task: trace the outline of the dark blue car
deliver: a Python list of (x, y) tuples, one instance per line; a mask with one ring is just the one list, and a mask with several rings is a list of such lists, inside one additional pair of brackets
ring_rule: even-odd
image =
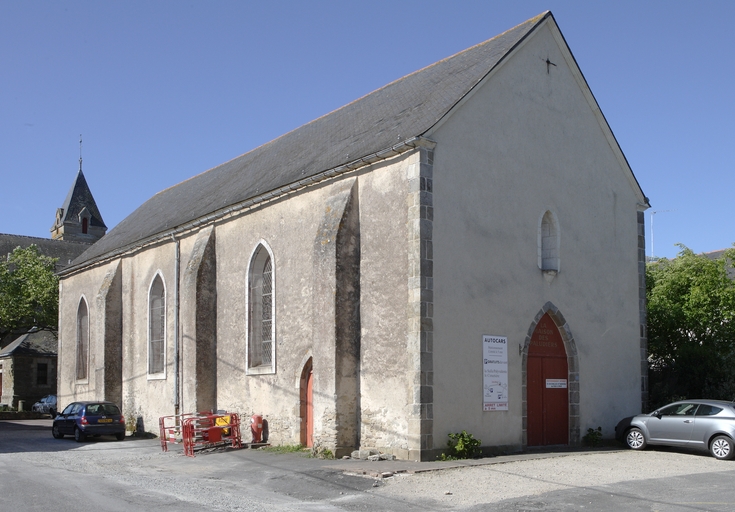
[(125, 438), (125, 419), (117, 405), (111, 402), (103, 401), (82, 401), (69, 404), (63, 411), (54, 418), (52, 429), (53, 438), (60, 439), (67, 435), (73, 435), (77, 442), (83, 442), (88, 436), (113, 435), (120, 441)]

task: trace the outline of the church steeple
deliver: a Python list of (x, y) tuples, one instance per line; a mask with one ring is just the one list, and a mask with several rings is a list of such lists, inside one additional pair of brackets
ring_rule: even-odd
[(54, 239), (93, 243), (103, 237), (107, 230), (98, 208), (82, 171), (81, 136), (80, 137), (80, 146), (79, 171), (62, 207), (57, 209), (55, 222), (51, 229), (52, 238)]

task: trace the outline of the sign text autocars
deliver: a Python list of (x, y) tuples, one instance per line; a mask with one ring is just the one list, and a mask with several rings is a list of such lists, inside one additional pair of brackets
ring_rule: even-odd
[(507, 337), (487, 335), (483, 335), (483, 387), (484, 391), (483, 402), (483, 411), (508, 410), (508, 362)]

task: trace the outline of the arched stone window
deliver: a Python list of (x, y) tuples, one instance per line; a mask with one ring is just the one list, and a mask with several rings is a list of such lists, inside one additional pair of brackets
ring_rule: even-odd
[(272, 256), (266, 245), (260, 243), (252, 256), (249, 270), (248, 293), (248, 326), (247, 365), (249, 373), (271, 373), (275, 371), (275, 305), (274, 272)]
[(149, 292), (149, 327), (148, 350), (148, 374), (160, 376), (164, 374), (165, 368), (165, 350), (166, 328), (166, 293), (164, 284), (160, 274), (157, 274), (151, 284)]
[(88, 307), (85, 298), (82, 297), (79, 304), (77, 314), (77, 327), (76, 350), (76, 380), (86, 380), (88, 376), (89, 335), (89, 316)]
[(558, 272), (560, 268), (560, 259), (559, 254), (560, 238), (558, 222), (555, 215), (550, 211), (546, 211), (542, 216), (539, 227), (538, 248), (538, 265), (544, 271)]

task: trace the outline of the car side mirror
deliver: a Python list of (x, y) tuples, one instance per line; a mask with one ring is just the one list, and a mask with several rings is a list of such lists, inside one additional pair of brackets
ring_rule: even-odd
[(656, 417), (659, 419), (663, 418), (662, 417), (662, 414), (659, 412), (655, 412), (654, 415)]

